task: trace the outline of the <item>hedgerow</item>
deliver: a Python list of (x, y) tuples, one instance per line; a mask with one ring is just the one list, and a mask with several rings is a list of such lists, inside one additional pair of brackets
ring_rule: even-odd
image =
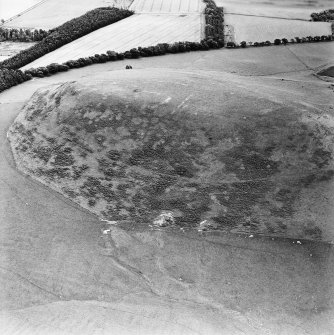
[(29, 69), (24, 72), (27, 74), (34, 77), (43, 77), (51, 75), (58, 72), (66, 71), (70, 69), (78, 68), (90, 65), (126, 59), (136, 59), (142, 57), (147, 57), (163, 55), (170, 53), (173, 54), (194, 51), (207, 50), (215, 48), (219, 48), (223, 47), (213, 40), (203, 40), (200, 42), (177, 42), (172, 44), (164, 43), (158, 44), (154, 46), (133, 48), (130, 50), (123, 53), (118, 53), (114, 51), (108, 51), (104, 54), (96, 54), (93, 56), (82, 58), (75, 60), (70, 60), (62, 64), (53, 63), (45, 67), (41, 67), (34, 69)]
[(18, 70), (8, 69), (4, 68), (0, 68), (0, 93), (5, 90), (11, 87), (31, 79), (32, 75), (28, 73), (23, 73), (22, 71)]
[[(305, 37), (299, 38), (301, 37), (295, 37), (294, 39), (290, 39), (290, 42), (289, 40), (285, 38), (279, 39), (275, 39), (273, 43), (275, 45), (284, 45), (298, 43), (317, 42), (332, 41), (334, 40), (334, 36), (332, 35), (324, 35), (320, 36), (316, 36), (312, 37), (312, 36)], [(269, 46), (273, 44), (269, 41), (261, 42), (250, 42), (242, 41), (239, 46), (237, 43), (233, 42), (228, 42), (226, 45), (227, 48), (237, 48), (239, 47), (244, 48), (252, 46), (254, 47), (267, 46)]]
[(224, 45), (224, 15), (223, 8), (217, 6), (213, 0), (202, 0), (207, 5), (204, 12), (205, 16), (205, 36), (208, 41), (213, 41), (219, 45), (223, 47)]
[(0, 67), (4, 67), (14, 69), (18, 69), (30, 63), (48, 53), (57, 49), (62, 46), (98, 29), (123, 19), (133, 14), (132, 11), (110, 7), (105, 7), (101, 8), (98, 8), (88, 12), (80, 17), (73, 19), (50, 31), (50, 34), (37, 44), (0, 63)]

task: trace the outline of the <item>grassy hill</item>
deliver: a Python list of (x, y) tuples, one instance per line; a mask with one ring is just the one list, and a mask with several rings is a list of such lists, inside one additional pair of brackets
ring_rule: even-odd
[[(175, 212), (178, 226), (196, 228), (202, 220), (211, 220), (221, 230), (310, 239), (327, 239), (321, 228), (329, 224), (327, 216), (316, 211), (321, 207), (324, 214), (332, 208), (326, 195), (330, 193), (334, 168), (331, 145), (334, 134), (325, 122), (329, 115), (319, 120), (315, 111), (296, 102), (291, 102), (289, 98), (272, 100), (252, 86), (245, 90), (240, 86), (241, 82), (229, 77), (209, 80), (201, 76), (196, 79), (189, 75), (157, 70), (149, 71), (133, 71), (111, 74), (93, 83), (94, 77), (80, 84), (67, 84), (50, 87), (36, 93), (17, 119), (9, 133), (18, 166), (26, 172), (107, 220), (117, 220), (148, 224), (163, 210)], [(323, 193), (316, 202), (312, 194), (319, 188)]]

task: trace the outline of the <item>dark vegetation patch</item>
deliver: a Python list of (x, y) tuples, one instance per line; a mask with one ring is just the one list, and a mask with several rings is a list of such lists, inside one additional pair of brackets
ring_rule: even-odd
[[(221, 113), (195, 114), (192, 108), (182, 110), (182, 113), (171, 113), (171, 107), (158, 107), (155, 103), (138, 106), (133, 103), (118, 101), (113, 105), (115, 97), (102, 100), (99, 95), (94, 98), (84, 92), (83, 99), (76, 97), (80, 102), (63, 124), (60, 120), (55, 131), (58, 135), (42, 135), (33, 140), (34, 124), (27, 130), (19, 123), (12, 127), (19, 137), (19, 145), (28, 147), (28, 155), (33, 157), (39, 175), (64, 187), (64, 194), (108, 219), (132, 221), (138, 223), (149, 223), (163, 211), (175, 212), (175, 223), (180, 226), (195, 227), (204, 220), (214, 221), (214, 228), (229, 231), (236, 228), (247, 231), (275, 234), (287, 232), (287, 222), (293, 222), (304, 188), (315, 187), (317, 183), (331, 180), (334, 176), (332, 151), (333, 131), (323, 124), (310, 120), (306, 122), (302, 121), (298, 112), (288, 108), (279, 108), (264, 114), (251, 110), (246, 115), (225, 116)], [(60, 100), (60, 106), (52, 105), (56, 113), (62, 110), (64, 102)], [(314, 225), (310, 225), (308, 235), (317, 236), (317, 232), (313, 232)], [(41, 112), (37, 121), (49, 122)], [(44, 101), (35, 98), (37, 111)], [(49, 91), (49, 95), (55, 100), (59, 95)], [(89, 145), (91, 150), (88, 154), (83, 148)], [(34, 113), (27, 105), (27, 115)], [(91, 124), (95, 124), (93, 133)], [(82, 116), (89, 112), (89, 117)], [(299, 226), (299, 231), (305, 228)]]
[(318, 75), (322, 76), (333, 77), (334, 77), (334, 66), (332, 66), (330, 67), (319, 72), (318, 71)]
[(53, 181), (71, 177), (70, 169), (67, 167), (56, 167), (54, 168), (37, 168), (36, 173), (39, 176), (43, 176)]
[(312, 21), (330, 22), (334, 21), (334, 9), (329, 9), (327, 10), (326, 10), (319, 12), (312, 13), (311, 16)]

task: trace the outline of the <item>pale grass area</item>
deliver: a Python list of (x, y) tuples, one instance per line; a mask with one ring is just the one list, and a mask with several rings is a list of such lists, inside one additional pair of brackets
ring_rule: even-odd
[(277, 38), (285, 38), (289, 39), (297, 37), (301, 37), (323, 35), (327, 35), (331, 34), (331, 28), (329, 23), (309, 22), (311, 13), (332, 7), (332, 2), (325, 0), (315, 0), (312, 3), (304, 0), (260, 0), (256, 1), (248, 0), (216, 0), (216, 4), (224, 8), (225, 16), (225, 23), (233, 27), (235, 34), (235, 40), (238, 44), (242, 41), (253, 42), (259, 42), (268, 40), (272, 42)]
[(310, 8), (314, 9), (321, 8), (329, 8), (333, 6), (333, 0), (314, 0), (310, 1), (306, 0), (215, 0), (216, 4), (223, 7), (232, 5), (236, 5), (242, 7), (246, 6), (251, 5), (255, 7), (260, 7), (264, 6), (268, 7), (283, 8), (305, 9)]
[(195, 14), (178, 16), (174, 15), (136, 14), (135, 15), (93, 32), (48, 54), (25, 66), (23, 69), (34, 68), (48, 65), (52, 63), (62, 63), (72, 59), (91, 56), (111, 50), (118, 52), (123, 52), (140, 46), (145, 47), (151, 46), (160, 43), (172, 43), (180, 41), (189, 41), (198, 42), (202, 39), (201, 32), (201, 15)]
[(6, 21), (5, 26), (9, 27), (30, 28), (49, 29), (54, 28), (74, 18), (82, 15), (89, 11), (98, 7), (117, 6), (115, 7), (126, 8), (131, 4), (132, 0), (82, 0), (78, 1), (58, 0), (46, 0), (24, 12), (8, 21)]
[(232, 3), (225, 3), (219, 0), (218, 5), (223, 6), (225, 14), (231, 14), (231, 13), (248, 15), (255, 16), (259, 16), (276, 18), (280, 18), (302, 20), (306, 20), (306, 21), (310, 20), (310, 16), (315, 10), (311, 8), (297, 8), (281, 7), (277, 7), (269, 5), (263, 5), (241, 4), (243, 5)]
[(37, 43), (34, 42), (0, 42), (0, 61), (2, 61), (12, 56), (13, 56), (19, 52), (28, 48)]

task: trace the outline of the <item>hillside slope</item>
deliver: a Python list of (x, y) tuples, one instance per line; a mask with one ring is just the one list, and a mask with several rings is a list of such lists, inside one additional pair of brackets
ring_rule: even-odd
[[(130, 60), (135, 69), (145, 68), (137, 82), (134, 72), (124, 70), (126, 61), (95, 65), (27, 82), (0, 94), (0, 217), (1, 231), (0, 278), (1, 330), (4, 335), (24, 333), (38, 335), (103, 335), (116, 333), (122, 335), (183, 335), (187, 334), (218, 335), (266, 335), (270, 334), (307, 335), (332, 335), (334, 327), (333, 245), (329, 243), (306, 241), (297, 244), (295, 240), (213, 232), (200, 234), (167, 229), (155, 230), (123, 230), (115, 226), (105, 235), (97, 218), (57, 193), (17, 171), (6, 143), (6, 132), (20, 110), (36, 89), (52, 84), (89, 81), (94, 85), (104, 80), (110, 83), (127, 80), (141, 89), (140, 81), (150, 76), (154, 70), (160, 85), (171, 72), (178, 72), (179, 81), (174, 80), (182, 93), (190, 82), (197, 81), (204, 87), (208, 79), (232, 94), (224, 95), (224, 101), (233, 100), (234, 84), (244, 93), (257, 91), (264, 101), (298, 103), (297, 109), (302, 113), (309, 109), (318, 116), (334, 113), (330, 108), (333, 91), (329, 83), (316, 78), (310, 69), (332, 62), (333, 43), (291, 45), (287, 47), (220, 50)], [(323, 209), (320, 200), (324, 193), (322, 187), (309, 189), (315, 200), (308, 207), (321, 213)], [(249, 100), (245, 100), (244, 109), (249, 110)], [(328, 226), (334, 236), (332, 220)], [(268, 110), (262, 110), (264, 116), (272, 113)], [(298, 59), (290, 53), (289, 48), (297, 55)]]
[(114, 6), (119, 7), (126, 8), (131, 4), (132, 0), (82, 0), (78, 1), (58, 0), (45, 0), (27, 10), (26, 10), (20, 14), (10, 19), (5, 22), (5, 27), (26, 28), (51, 29), (56, 27), (95, 8), (100, 7)]
[(332, 158), (334, 133), (329, 124), (334, 121), (332, 115), (324, 114), (320, 119), (314, 110), (288, 98), (273, 100), (248, 85), (246, 92), (233, 77), (216, 80), (199, 76), (200, 79), (164, 71), (164, 83), (160, 81), (161, 71), (134, 71), (114, 73), (93, 85), (90, 79), (80, 84), (66, 84), (47, 88), (35, 94), (17, 119), (9, 133), (18, 165), (24, 171), (44, 182), (105, 219), (127, 221), (148, 224), (163, 210), (175, 212), (179, 225), (194, 228), (203, 220), (212, 220), (220, 230), (231, 230), (308, 239), (332, 239), (323, 232), (329, 228), (333, 215), (333, 187), (334, 163)]

